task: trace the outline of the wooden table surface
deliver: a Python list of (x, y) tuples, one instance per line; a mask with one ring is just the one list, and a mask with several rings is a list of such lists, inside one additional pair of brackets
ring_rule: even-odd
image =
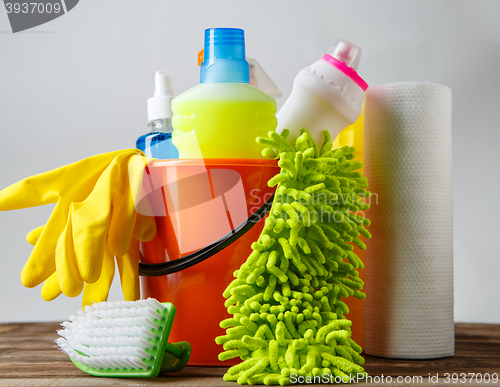
[[(10, 323), (0, 325), (0, 386), (154, 386), (168, 383), (168, 386), (237, 386), (237, 384), (224, 382), (222, 378), (226, 368), (220, 367), (187, 367), (180, 372), (151, 379), (131, 378), (101, 378), (88, 375), (78, 369), (67, 356), (54, 347), (54, 340), (57, 336), (56, 331), (59, 327), (59, 323)], [(366, 355), (365, 369), (372, 376), (390, 375), (393, 379), (391, 385), (396, 386), (433, 386), (440, 385), (499, 386), (500, 383), (480, 383), (475, 380), (470, 381), (468, 376), (465, 383), (446, 382), (445, 373), (452, 373), (500, 374), (500, 325), (476, 324), (456, 324), (455, 329), (456, 343), (455, 356), (443, 359), (420, 361), (384, 359)], [(396, 376), (422, 376), (422, 380), (416, 379), (411, 383), (397, 383)], [(439, 373), (439, 379), (429, 381), (429, 373), (434, 376)], [(375, 378), (372, 384), (389, 384), (380, 382), (375, 383)], [(360, 387), (367, 383), (359, 383)]]

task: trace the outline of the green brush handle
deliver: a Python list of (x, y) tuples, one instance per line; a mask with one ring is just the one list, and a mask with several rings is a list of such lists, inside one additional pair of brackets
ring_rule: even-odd
[[(180, 348), (173, 344), (167, 343), (165, 352), (176, 357), (177, 358), (181, 358), (183, 353), (183, 349)], [(180, 343), (175, 343), (178, 344)]]
[(164, 373), (175, 372), (179, 371), (183, 369), (187, 363), (190, 357), (191, 351), (191, 346), (188, 342), (184, 341), (183, 342), (173, 343), (174, 344), (168, 343), (166, 344), (165, 353), (160, 369), (160, 373)]

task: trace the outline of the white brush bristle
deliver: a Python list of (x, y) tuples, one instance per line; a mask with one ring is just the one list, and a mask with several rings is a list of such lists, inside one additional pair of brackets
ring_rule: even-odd
[(152, 357), (145, 349), (154, 350), (154, 345), (150, 342), (158, 338), (151, 330), (160, 328), (155, 319), (162, 321), (163, 317), (158, 311), (164, 311), (165, 307), (159, 301), (151, 299), (129, 302), (124, 301), (114, 302), (103, 302), (85, 307), (85, 311), (80, 311), (70, 317), (70, 321), (62, 323), (64, 329), (57, 331), (61, 337), (56, 340), (58, 347), (73, 359), (85, 365), (98, 369), (112, 370), (135, 369), (146, 369), (150, 367), (143, 361)]

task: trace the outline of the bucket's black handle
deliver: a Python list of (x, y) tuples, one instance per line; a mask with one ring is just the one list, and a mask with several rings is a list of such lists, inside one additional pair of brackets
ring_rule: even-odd
[(183, 270), (203, 261), (222, 250), (234, 242), (242, 236), (264, 217), (269, 212), (275, 195), (272, 195), (264, 204), (245, 221), (223, 237), (211, 244), (187, 256), (167, 262), (152, 264), (139, 263), (139, 275), (149, 277), (161, 276), (177, 272)]

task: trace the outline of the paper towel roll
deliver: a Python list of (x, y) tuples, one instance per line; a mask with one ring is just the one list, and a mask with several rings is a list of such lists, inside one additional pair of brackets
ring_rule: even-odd
[(452, 356), (454, 352), (453, 236), (451, 113), (451, 89), (442, 85), (418, 82), (403, 82), (379, 85), (368, 89), (364, 104), (364, 126), (365, 172), (372, 193), (371, 207), (367, 215), (373, 223), (369, 229), (374, 238), (366, 241), (365, 266), (364, 347), (365, 353), (382, 357), (420, 359)]

